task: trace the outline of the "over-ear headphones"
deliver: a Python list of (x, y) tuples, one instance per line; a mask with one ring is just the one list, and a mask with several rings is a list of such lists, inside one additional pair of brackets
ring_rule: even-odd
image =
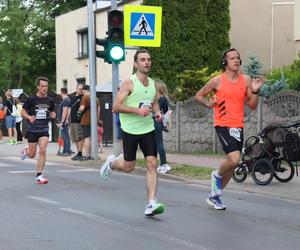
[[(221, 68), (222, 68), (224, 69), (228, 62), (227, 61), (227, 57), (226, 59), (227, 53), (228, 53), (232, 51), (236, 51), (238, 53), (239, 57), (240, 57), (240, 55), (238, 51), (234, 48), (230, 48), (230, 49), (225, 50), (222, 55), (221, 64)], [(241, 57), (240, 60), (240, 65), (242, 65), (242, 62)]]

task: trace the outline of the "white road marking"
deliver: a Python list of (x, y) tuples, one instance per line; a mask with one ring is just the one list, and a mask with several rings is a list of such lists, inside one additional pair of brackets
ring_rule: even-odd
[(4, 163), (0, 163), (0, 168), (14, 167), (16, 166), (13, 165)]
[(144, 234), (148, 236), (150, 235), (153, 237), (158, 238), (161, 240), (166, 240), (176, 245), (180, 245), (186, 248), (186, 247), (194, 249), (205, 250), (209, 249), (205, 247), (197, 244), (195, 244), (189, 241), (174, 237), (166, 235), (167, 234), (158, 233), (141, 228), (133, 227), (128, 224), (109, 219), (99, 216), (98, 215), (70, 208), (66, 208), (62, 207), (63, 208), (59, 208), (59, 209), (68, 213), (74, 214), (77, 215), (82, 216), (89, 219), (94, 220), (103, 224), (105, 224), (119, 228), (122, 230), (131, 231), (131, 232), (140, 233)]
[(62, 204), (61, 203), (45, 197), (31, 196), (26, 196), (27, 198), (39, 201), (44, 203), (56, 205)]
[[(19, 158), (21, 157), (13, 156), (5, 156), (0, 158), (16, 161), (19, 162), (23, 162), (32, 163), (36, 164), (37, 159), (30, 159), (26, 158), (24, 161)], [(70, 165), (58, 163), (56, 162), (46, 161), (46, 166), (57, 165), (64, 166), (68, 166)]]
[(8, 171), (8, 173), (13, 174), (17, 174), (32, 173), (36, 173), (36, 171), (26, 170), (24, 171), (20, 171), (16, 170), (18, 171)]
[(67, 169), (60, 170), (56, 170), (56, 172), (70, 173), (73, 172), (98, 172), (98, 171), (97, 169), (87, 168), (83, 168), (81, 169), (73, 169), (69, 170), (71, 169), (65, 170)]

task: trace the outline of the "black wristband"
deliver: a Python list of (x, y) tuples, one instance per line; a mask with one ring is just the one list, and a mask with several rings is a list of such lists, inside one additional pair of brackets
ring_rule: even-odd
[(259, 94), (259, 90), (255, 92), (253, 91), (252, 90), (252, 94), (257, 95)]

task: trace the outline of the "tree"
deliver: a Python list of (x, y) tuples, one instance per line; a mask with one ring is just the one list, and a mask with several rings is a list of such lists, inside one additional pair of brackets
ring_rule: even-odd
[(0, 4), (0, 75), (1, 83), (0, 87), (2, 91), (8, 88), (22, 88), (27, 92), (35, 91), (35, 87), (33, 83), (35, 78), (42, 75), (49, 77), (50, 88), (54, 89), (56, 81), (55, 42), (55, 16), (62, 14), (86, 5), (86, 0), (2, 0)]
[(218, 69), (220, 64), (220, 56), (223, 50), (230, 46), (228, 33), (230, 28), (229, 5), (229, 0), (199, 0), (183, 1), (177, 0), (171, 1), (145, 0), (142, 2), (146, 5), (162, 6), (163, 10), (162, 29), (162, 44), (160, 48), (148, 48), (153, 59), (152, 74), (155, 77), (165, 81), (171, 93), (177, 90), (179, 82), (177, 76), (186, 70), (196, 71), (203, 68), (208, 67), (209, 74)]
[(245, 74), (249, 75), (252, 78), (254, 78), (262, 76), (262, 65), (258, 58), (254, 55), (249, 55), (247, 59), (248, 59), (246, 64), (245, 64), (243, 68), (244, 68)]
[(1, 87), (2, 89), (15, 88), (20, 88), (23, 81), (24, 77), (26, 77), (26, 68), (29, 59), (28, 55), (29, 39), (26, 33), (26, 28), (28, 24), (28, 9), (26, 9), (21, 0), (13, 0), (9, 1), (3, 1), (1, 5), (0, 18), (0, 69)]

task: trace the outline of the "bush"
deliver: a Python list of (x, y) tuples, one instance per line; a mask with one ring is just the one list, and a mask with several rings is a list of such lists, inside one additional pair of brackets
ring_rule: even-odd
[(178, 75), (177, 76), (177, 80), (178, 78), (179, 85), (174, 92), (173, 96), (176, 100), (180, 100), (182, 101), (187, 99), (193, 96), (213, 77), (221, 73), (219, 72), (221, 71), (216, 71), (210, 75), (208, 67), (206, 67), (199, 70), (186, 70), (182, 73)]
[(279, 81), (282, 77), (282, 73), (287, 80), (288, 88), (291, 89), (299, 91), (300, 91), (300, 51), (298, 54), (298, 57), (291, 65), (287, 66), (277, 69), (272, 70), (271, 72), (266, 75), (266, 78), (271, 81), (274, 82)]

